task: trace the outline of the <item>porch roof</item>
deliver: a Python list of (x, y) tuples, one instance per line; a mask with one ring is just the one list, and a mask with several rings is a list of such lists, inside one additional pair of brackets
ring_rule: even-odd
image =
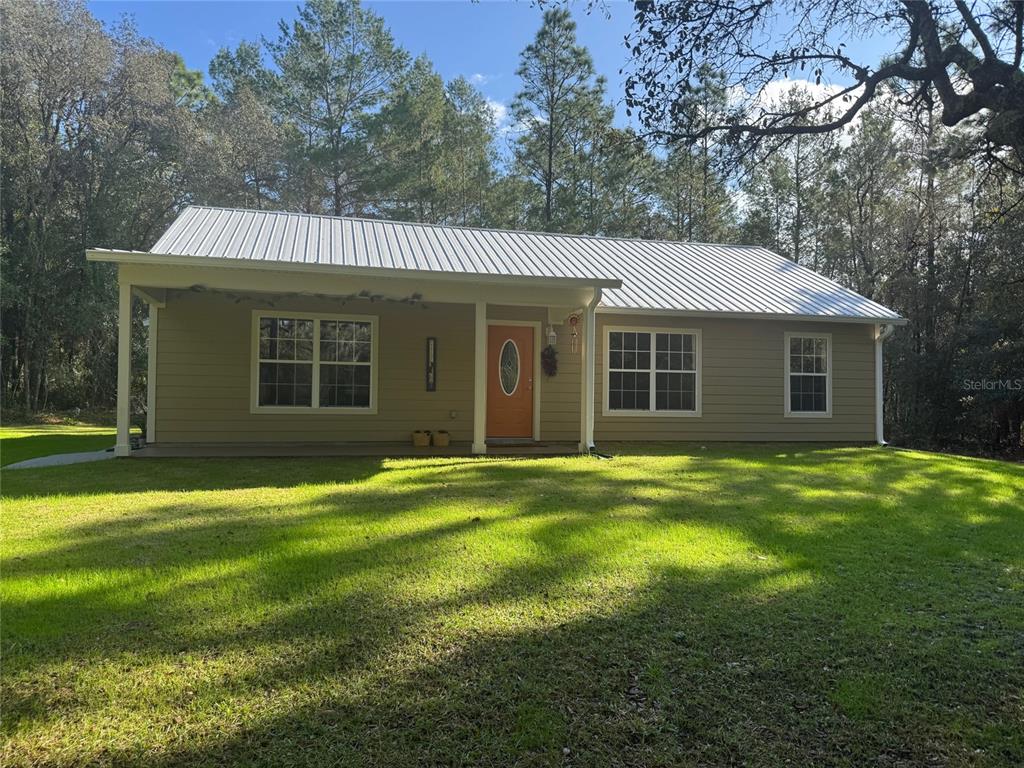
[(459, 278), (490, 282), (535, 282), (586, 285), (604, 288), (601, 308), (607, 311), (646, 312), (664, 311), (698, 315), (777, 316), (870, 322), (904, 322), (897, 313), (775, 253), (760, 247), (598, 237), (489, 229), (291, 213), (188, 206), (147, 253), (90, 251), (88, 257), (97, 260), (184, 263), (375, 274), (386, 272), (448, 279)]

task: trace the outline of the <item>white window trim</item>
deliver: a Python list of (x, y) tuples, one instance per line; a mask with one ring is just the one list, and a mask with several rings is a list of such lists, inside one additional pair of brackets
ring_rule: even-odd
[[(250, 401), (250, 414), (328, 414), (373, 415), (378, 413), (379, 346), (378, 316), (362, 315), (344, 315), (297, 312), (282, 310), (252, 310), (251, 330)], [(311, 406), (259, 406), (259, 322), (261, 317), (294, 318), (314, 321), (312, 391)], [(367, 322), (371, 325), (370, 398), (369, 407), (351, 406), (319, 406), (320, 355), (320, 320), (335, 321)]]
[[(788, 418), (831, 418), (833, 405), (832, 386), (833, 371), (832, 354), (832, 333), (802, 332), (784, 332), (783, 364), (784, 368), (784, 416)], [(803, 338), (826, 339), (826, 411), (791, 411), (791, 402), (790, 342), (792, 338)]]
[[(652, 417), (685, 418), (702, 416), (702, 334), (701, 329), (664, 327), (614, 326), (605, 326), (603, 340), (602, 415), (608, 417)], [(614, 332), (639, 333), (652, 333), (651, 346), (652, 366), (649, 370), (650, 374), (650, 401), (652, 410), (628, 409), (609, 409), (610, 361), (610, 335)], [(658, 333), (689, 334), (695, 336), (695, 410), (653, 410), (656, 403), (655, 339), (653, 335)]]

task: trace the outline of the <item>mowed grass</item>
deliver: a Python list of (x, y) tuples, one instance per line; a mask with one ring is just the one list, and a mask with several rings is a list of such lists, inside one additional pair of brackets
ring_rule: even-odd
[(133, 460), (3, 473), (3, 765), (673, 766), (677, 765), (1020, 766), (1024, 756), (1024, 467), (892, 449), (791, 446), (629, 447), (614, 459), (457, 459)]
[(114, 446), (116, 439), (116, 430), (112, 427), (84, 425), (33, 425), (4, 427), (0, 428), (0, 467), (32, 458), (57, 454), (103, 450)]

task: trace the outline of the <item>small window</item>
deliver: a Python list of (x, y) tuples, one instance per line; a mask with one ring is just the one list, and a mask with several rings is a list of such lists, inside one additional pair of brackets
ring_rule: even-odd
[(786, 334), (786, 415), (827, 416), (831, 414), (831, 339), (829, 335), (808, 335)]
[(355, 318), (292, 316), (286, 314), (255, 312), (254, 325), (257, 334), (254, 365), (253, 409), (318, 409), (341, 408), (370, 411), (374, 408), (375, 318)]
[(695, 331), (686, 331), (617, 329), (607, 332), (607, 359), (608, 363), (606, 409), (607, 413), (632, 412), (695, 415), (699, 414), (699, 334)]
[(513, 340), (509, 339), (503, 343), (499, 357), (499, 379), (502, 390), (506, 396), (510, 396), (514, 394), (518, 386), (520, 374), (520, 365), (518, 349)]

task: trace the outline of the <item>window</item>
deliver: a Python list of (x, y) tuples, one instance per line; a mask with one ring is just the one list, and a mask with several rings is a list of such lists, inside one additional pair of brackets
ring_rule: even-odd
[(254, 315), (255, 354), (252, 411), (286, 411), (328, 409), (347, 409), (375, 413), (376, 318), (366, 317), (318, 317), (295, 313), (256, 311)]
[(786, 370), (785, 412), (787, 416), (831, 416), (831, 338), (829, 334), (805, 335), (786, 333), (785, 338)]
[(699, 331), (622, 329), (608, 329), (607, 338), (607, 382), (605, 414), (634, 413), (676, 415), (700, 415)]
[(313, 321), (308, 319), (268, 317), (261, 317), (259, 336), (259, 405), (264, 406), (291, 406), (308, 407), (311, 403), (313, 363)]
[(368, 408), (370, 404), (370, 394), (372, 355), (372, 338), (371, 323), (363, 321), (333, 320), (320, 320), (320, 366), (319, 399), (320, 407), (355, 407)]

